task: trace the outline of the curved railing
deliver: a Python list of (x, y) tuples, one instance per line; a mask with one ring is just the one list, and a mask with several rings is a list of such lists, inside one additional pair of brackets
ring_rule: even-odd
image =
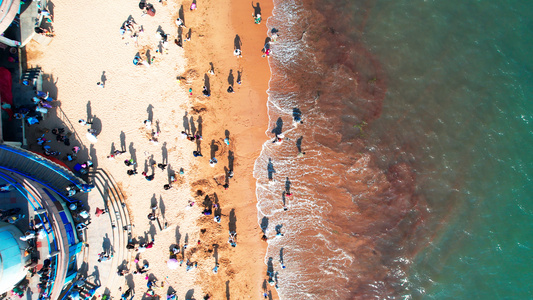
[(41, 181), (40, 180), (29, 175), (10, 168), (3, 166), (0, 165), (0, 169), (15, 173), (21, 176), (27, 177), (27, 178), (40, 184), (48, 188), (54, 192), (58, 195), (64, 200), (70, 203), (74, 202), (78, 202), (65, 196), (61, 193), (55, 188)]
[[(61, 189), (69, 185), (73, 184), (81, 189), (83, 184), (87, 183), (78, 177), (70, 170), (62, 166), (32, 152), (24, 149), (1, 144), (0, 147), (0, 165), (8, 167), (17, 170), (25, 175), (33, 178), (35, 173), (42, 171), (46, 171), (48, 185), (54, 185)], [(17, 160), (17, 155), (34, 163), (26, 163)], [(2, 151), (5, 151), (12, 155), (2, 155)], [(46, 168), (46, 170), (40, 170), (35, 166), (39, 166), (42, 168)], [(41, 181), (45, 180), (43, 177)]]

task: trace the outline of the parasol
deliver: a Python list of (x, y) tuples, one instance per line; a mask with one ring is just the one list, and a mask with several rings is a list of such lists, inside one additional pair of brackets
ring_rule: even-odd
[(173, 258), (167, 261), (167, 265), (169, 269), (174, 269), (178, 268), (179, 264), (178, 260)]
[(97, 141), (97, 140), (96, 136), (88, 132), (86, 135), (87, 139), (92, 143), (96, 143)]

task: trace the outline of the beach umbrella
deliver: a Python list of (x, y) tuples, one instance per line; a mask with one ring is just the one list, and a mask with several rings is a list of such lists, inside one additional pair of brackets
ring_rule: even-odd
[(167, 261), (167, 265), (169, 269), (174, 269), (178, 268), (179, 264), (178, 260), (173, 258)]
[(92, 143), (96, 143), (97, 141), (96, 135), (95, 137), (93, 134), (92, 134), (88, 132), (86, 135), (87, 139)]

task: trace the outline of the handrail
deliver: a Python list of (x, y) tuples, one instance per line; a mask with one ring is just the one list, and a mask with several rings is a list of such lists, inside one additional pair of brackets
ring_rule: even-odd
[[(58, 164), (44, 158), (36, 156), (33, 152), (20, 148), (12, 147), (4, 144), (0, 144), (0, 149), (8, 151), (12, 153), (18, 154), (39, 164), (50, 169), (60, 176), (74, 184), (80, 188), (82, 184), (85, 184), (85, 181), (78, 177), (71, 171), (64, 167)], [(65, 175), (68, 174), (69, 176)]]
[(82, 149), (83, 150), (87, 148), (84, 144), (80, 143), (82, 142), (82, 140), (75, 129), (70, 120), (61, 108), (60, 106), (56, 106), (57, 110), (56, 110), (58, 117), (63, 123), (64, 124), (66, 124), (70, 131), (73, 132), (76, 138), (80, 144)]
[(64, 200), (70, 203), (77, 202), (70, 199), (62, 194), (53, 187), (29, 175), (19, 171), (3, 166), (0, 166), (0, 169), (8, 170), (9, 171), (28, 178), (39, 183), (39, 184), (43, 185), (48, 188), (55, 192), (58, 195)]

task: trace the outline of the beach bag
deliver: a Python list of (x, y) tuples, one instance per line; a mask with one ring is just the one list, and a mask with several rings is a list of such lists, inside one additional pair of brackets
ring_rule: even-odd
[(156, 11), (155, 10), (153, 6), (149, 4), (146, 8), (147, 8), (147, 14), (151, 16), (155, 16)]

